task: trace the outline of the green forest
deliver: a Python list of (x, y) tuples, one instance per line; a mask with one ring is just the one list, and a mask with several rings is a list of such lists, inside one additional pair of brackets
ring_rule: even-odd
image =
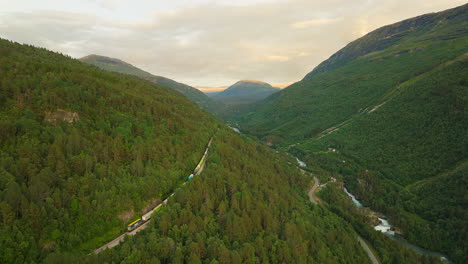
[(202, 92), (195, 88), (185, 84), (177, 82), (168, 78), (151, 74), (121, 60), (97, 55), (90, 55), (79, 59), (81, 61), (93, 65), (108, 71), (121, 73), (139, 77), (143, 79), (148, 80), (162, 86), (170, 88), (184, 95), (185, 97), (194, 102), (203, 109), (213, 112), (222, 106), (210, 98)]
[(380, 28), (350, 43), (322, 63), (302, 80), (269, 97), (262, 101), (245, 108), (239, 113), (232, 113), (231, 119), (238, 122), (244, 132), (254, 135), (263, 141), (279, 147), (314, 139), (321, 136), (323, 132), (355, 117), (369, 112), (378, 105), (385, 103), (395, 95), (406, 91), (405, 87), (421, 77), (430, 78), (431, 71), (442, 65), (465, 56), (468, 51), (467, 47), (468, 5), (442, 12), (430, 14), (410, 19)]
[[(298, 155), (310, 155), (306, 160), (324, 168), (338, 172), (344, 175), (349, 187), (373, 208), (388, 215), (393, 222), (404, 231), (405, 236), (411, 241), (428, 248), (445, 252), (461, 263), (466, 262), (468, 235), (465, 210), (468, 204), (464, 194), (468, 186), (468, 179), (461, 169), (466, 166), (466, 157), (468, 141), (466, 115), (464, 109), (468, 98), (466, 78), (468, 74), (468, 64), (465, 59), (435, 70), (429, 75), (416, 81), (405, 87), (405, 91), (396, 95), (377, 111), (355, 118), (345, 127), (334, 133), (311, 142), (294, 147)], [(336, 148), (340, 153), (323, 153), (329, 147)], [(342, 164), (342, 160), (349, 161)]]
[[(106, 72), (65, 56), (42, 49), (0, 40), (0, 223), (0, 263), (20, 263), (39, 262), (51, 253), (72, 252), (79, 254), (87, 253), (125, 230), (127, 222), (140, 215), (149, 206), (154, 205), (168, 194), (189, 175), (202, 155), (208, 141), (219, 125), (216, 120), (173, 90), (128, 76)], [(76, 112), (75, 119), (70, 119), (71, 114)]]
[(408, 240), (423, 247), (445, 253), (456, 263), (467, 263), (468, 235), (466, 209), (468, 204), (466, 193), (468, 179), (463, 172), (467, 162), (468, 128), (466, 105), (468, 98), (468, 56), (466, 27), (468, 23), (468, 5), (446, 11), (425, 15), (380, 28), (352, 42), (322, 63), (301, 81), (270, 97), (263, 101), (245, 108), (242, 113), (235, 113), (227, 119), (239, 123), (241, 130), (278, 149), (291, 152), (302, 159), (308, 164), (341, 175), (349, 189), (368, 205), (387, 216), (403, 233)]
[(371, 219), (367, 210), (358, 209), (345, 194), (339, 185), (328, 184), (319, 194), (322, 199), (327, 202), (330, 210), (344, 219), (351, 224), (354, 228), (365, 240), (370, 242), (380, 258), (381, 263), (444, 263), (434, 257), (422, 256), (407, 248), (401, 244), (396, 242), (380, 232), (376, 232), (372, 227), (375, 223)]
[[(360, 238), (382, 264), (441, 264), (440, 259), (420, 255), (373, 228), (378, 216), (385, 215), (400, 235), (410, 242), (427, 249), (445, 254), (456, 264), (468, 263), (468, 167), (468, 124), (466, 106), (468, 93), (468, 4), (448, 11), (420, 16), (380, 28), (352, 42), (318, 66), (301, 81), (256, 103), (233, 107), (221, 106), (194, 88), (166, 78), (152, 75), (120, 60), (94, 55), (79, 60), (41, 48), (0, 39), (0, 263), (208, 263), (372, 263)], [(127, 226), (172, 195), (168, 202), (154, 213), (147, 228), (113, 248), (94, 255), (94, 250), (126, 232)], [(211, 137), (205, 170), (191, 180), (187, 179), (199, 162)], [(356, 208), (343, 191), (343, 185), (358, 197), (366, 208)], [(307, 195), (315, 177), (319, 179), (318, 204)], [(215, 116), (240, 128), (243, 134), (235, 132)], [(296, 156), (308, 165), (299, 170)]]
[[(1, 97), (0, 118), (0, 222), (0, 259), (2, 263), (272, 263), (370, 263), (369, 258), (357, 241), (357, 233), (349, 221), (327, 207), (312, 205), (306, 194), (312, 178), (297, 169), (295, 159), (274, 151), (232, 131), (175, 91), (131, 76), (107, 72), (60, 54), (1, 39), (0, 46)], [(92, 251), (125, 231), (127, 225), (177, 189), (176, 194), (153, 217), (149, 227), (134, 237), (129, 237), (119, 246), (96, 255), (89, 255)], [(386, 263), (397, 263), (402, 259), (410, 263), (420, 261), (419, 257), (404, 249), (392, 252), (380, 248)], [(215, 134), (207, 160), (207, 166), (202, 175), (182, 186), (204, 152), (207, 142)]]
[(153, 226), (143, 231), (141, 236), (132, 237), (116, 248), (88, 258), (89, 263), (284, 263), (369, 263), (368, 257), (357, 242), (355, 233), (347, 223), (326, 209), (313, 205), (308, 201), (305, 189), (309, 186), (310, 178), (289, 165), (294, 159), (279, 156), (275, 152), (248, 139), (236, 136), (234, 132), (224, 129), (216, 135), (208, 157), (207, 167), (201, 175), (181, 189), (157, 215)]

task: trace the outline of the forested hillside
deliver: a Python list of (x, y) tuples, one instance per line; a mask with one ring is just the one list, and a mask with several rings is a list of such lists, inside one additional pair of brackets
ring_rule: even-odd
[(86, 254), (125, 229), (129, 221), (144, 212), (148, 205), (154, 205), (187, 178), (203, 153), (206, 144), (219, 125), (213, 118), (175, 91), (134, 77), (104, 71), (65, 56), (42, 49), (15, 43), (0, 39), (0, 259), (0, 263), (38, 263), (51, 254)]
[(248, 139), (243, 139), (228, 129), (223, 129), (215, 136), (209, 156), (207, 166), (202, 175), (196, 178), (177, 193), (168, 204), (154, 219), (154, 223), (139, 236), (131, 238), (120, 246), (88, 259), (91, 263), (113, 262), (138, 263), (370, 263), (368, 257), (357, 242), (355, 233), (344, 221), (324, 208), (312, 205), (307, 199), (305, 190), (310, 182), (310, 177), (302, 174), (292, 164), (293, 159), (286, 159)]
[(426, 15), (404, 21), (378, 29), (349, 44), (319, 66), (303, 80), (256, 104), (239, 115), (235, 116), (242, 126), (243, 130), (275, 145), (286, 145), (317, 136), (328, 129), (348, 120), (355, 115), (369, 111), (388, 100), (405, 85), (436, 68), (461, 56), (467, 52), (467, 43), (468, 5), (438, 13)]
[[(442, 63), (433, 69), (417, 77), (399, 85), (378, 109), (355, 116), (346, 124), (333, 133), (309, 141), (292, 149), (304, 153), (319, 152), (330, 147), (338, 149), (342, 158), (351, 160), (359, 164), (360, 170), (349, 173), (352, 190), (374, 207), (390, 216), (394, 223), (403, 230), (407, 238), (427, 248), (446, 252), (460, 264), (468, 261), (467, 243), (468, 238), (466, 209), (468, 205), (464, 193), (468, 187), (466, 174), (449, 172), (467, 164), (468, 126), (465, 110), (468, 99), (468, 57), (466, 53), (450, 61)], [(367, 169), (378, 172), (371, 175), (361, 172)], [(342, 171), (347, 172), (345, 164), (341, 164)], [(314, 159), (315, 154), (311, 154), (310, 159)]]
[(175, 90), (179, 92), (206, 110), (213, 111), (218, 108), (219, 105), (202, 92), (195, 88), (185, 84), (177, 82), (168, 78), (151, 74), (121, 60), (97, 55), (90, 55), (82, 58), (80, 60), (86, 63), (94, 65), (102, 69), (109, 71), (127, 74), (137, 76), (155, 83)]
[[(370, 206), (387, 215), (409, 240), (427, 248), (447, 253), (456, 263), (466, 263), (468, 259), (467, 244), (468, 238), (465, 194), (468, 184), (463, 169), (467, 161), (468, 121), (466, 117), (466, 104), (468, 100), (468, 4), (457, 8), (438, 13), (421, 16), (381, 28), (351, 43), (324, 62), (299, 82), (253, 106), (241, 115), (237, 115), (242, 130), (254, 135), (270, 145), (288, 150), (303, 158), (309, 164), (313, 164), (342, 175), (349, 188)], [(328, 147), (337, 151), (327, 151)]]
[[(277, 153), (231, 131), (177, 92), (131, 76), (103, 71), (57, 53), (0, 39), (0, 147), (0, 262), (9, 263), (260, 263), (370, 263), (368, 256), (358, 242), (353, 226), (327, 207), (310, 204), (306, 194), (311, 178), (296, 168), (294, 159)], [(150, 227), (115, 248), (96, 255), (88, 255), (96, 248), (124, 231), (127, 224), (176, 190), (176, 194), (153, 217)], [(396, 263), (400, 260), (409, 263), (431, 262), (389, 242), (378, 248), (383, 263)], [(210, 149), (206, 169), (192, 181), (182, 186), (201, 156), (209, 139), (218, 129)]]

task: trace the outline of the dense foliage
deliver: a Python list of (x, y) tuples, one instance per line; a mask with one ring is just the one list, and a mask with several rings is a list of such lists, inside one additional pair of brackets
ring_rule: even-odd
[(218, 125), (215, 120), (176, 92), (136, 78), (103, 71), (67, 57), (41, 49), (0, 40), (0, 259), (2, 263), (21, 263), (41, 261), (47, 254), (63, 252), (81, 252), (86, 254), (106, 240), (125, 230), (126, 225), (132, 217), (140, 216), (147, 206), (155, 203), (169, 193), (189, 175), (202, 155), (206, 144)]
[[(466, 162), (468, 141), (468, 124), (466, 116), (466, 103), (468, 99), (468, 55), (468, 4), (457, 8), (404, 21), (379, 29), (350, 44), (330, 58), (303, 80), (249, 108), (242, 114), (233, 115), (240, 123), (242, 130), (256, 136), (269, 144), (286, 149), (304, 158), (306, 162), (344, 175), (349, 188), (371, 206), (390, 217), (392, 223), (401, 228), (406, 238), (424, 247), (447, 253), (456, 263), (466, 263), (468, 258), (467, 245), (468, 235), (465, 192), (468, 187), (465, 174), (449, 173), (440, 178), (441, 173), (455, 169)], [(334, 148), (339, 152), (329, 152), (327, 148)]]
[[(354, 210), (337, 188), (326, 188), (321, 195), (328, 205), (311, 205), (305, 193), (311, 179), (295, 169), (294, 161), (223, 128), (216, 135), (209, 156), (206, 170), (192, 181), (180, 187), (203, 153), (205, 145), (220, 125), (215, 119), (176, 92), (172, 80), (141, 74), (162, 86), (130, 76), (107, 72), (68, 57), (41, 49), (0, 40), (0, 223), (0, 263), (64, 263), (68, 262), (165, 263), (369, 263), (369, 259), (357, 240), (355, 230), (372, 245), (383, 263), (432, 263), (431, 259), (421, 258), (370, 229), (365, 216)], [(468, 4), (460, 8), (389, 26), (375, 34), (371, 33), (335, 56), (302, 81), (252, 107), (236, 109), (241, 128), (272, 145), (283, 147), (304, 159), (313, 170), (342, 176), (348, 187), (368, 205), (387, 215), (409, 240), (428, 248), (448, 253), (456, 263), (467, 263), (467, 184), (466, 169), (467, 125), (465, 105), (467, 98)], [(96, 255), (82, 257), (123, 231), (126, 225), (176, 189), (177, 193), (155, 216), (149, 228), (115, 248)], [(139, 76), (138, 69), (122, 62), (122, 66), (131, 66), (133, 72), (123, 72)], [(337, 152), (326, 151), (328, 147), (337, 148)]]
[(372, 245), (382, 263), (443, 263), (436, 257), (432, 257), (420, 255), (409, 249), (380, 232), (377, 232), (371, 227), (374, 223), (367, 208), (357, 208), (339, 187), (330, 182), (319, 194), (322, 199), (327, 202), (327, 205), (330, 210), (348, 221), (361, 236)]
[[(342, 58), (346, 52), (346, 60), (340, 62), (336, 61), (335, 55), (330, 58), (335, 66), (328, 70), (320, 71), (305, 79), (292, 85), (260, 102), (244, 110), (242, 114), (235, 113), (232, 118), (240, 123), (242, 130), (272, 144), (282, 146), (313, 138), (330, 128), (350, 119), (354, 116), (370, 111), (375, 107), (391, 99), (392, 95), (405, 87), (404, 83), (409, 82), (430, 71), (442, 64), (452, 60), (468, 52), (468, 33), (466, 29), (468, 25), (468, 4), (461, 7), (432, 15), (432, 23), (414, 24), (410, 29), (399, 25), (409, 23), (411, 20), (384, 27), (368, 34), (356, 41), (362, 46), (364, 42), (371, 46), (379, 41), (389, 40), (394, 36), (398, 41), (391, 40), (392, 45), (386, 45), (384, 49), (374, 48), (363, 54), (356, 48), (351, 49), (345, 48), (337, 52)], [(381, 35), (381, 31), (389, 33)]]
[(313, 205), (308, 201), (305, 190), (311, 179), (290, 165), (294, 159), (281, 157), (275, 153), (247, 139), (236, 136), (234, 132), (222, 129), (216, 136), (211, 148), (206, 169), (202, 174), (176, 193), (173, 200), (153, 218), (155, 224), (140, 233), (143, 235), (130, 238), (122, 245), (87, 259), (89, 262), (140, 263), (369, 263), (369, 258), (357, 242), (356, 235), (348, 225), (338, 217), (322, 207)]
[[(466, 175), (450, 173), (441, 178), (438, 173), (465, 165), (468, 142), (468, 124), (464, 110), (468, 97), (466, 78), (468, 74), (468, 64), (466, 60), (460, 60), (439, 68), (405, 87), (405, 92), (397, 94), (377, 111), (354, 118), (347, 126), (334, 133), (317, 140), (295, 147), (299, 151), (305, 153), (315, 152), (332, 147), (338, 149), (342, 158), (356, 163), (356, 170), (350, 170), (348, 164), (320, 162), (320, 166), (331, 168), (338, 164), (342, 173), (348, 176), (349, 181), (359, 180), (360, 184), (351, 183), (351, 188), (373, 207), (389, 215), (394, 223), (403, 229), (407, 238), (425, 247), (446, 252), (461, 263), (465, 262), (468, 255), (466, 243), (468, 237), (466, 209), (467, 203), (464, 193), (468, 187)], [(309, 160), (317, 160), (317, 154), (310, 154)], [(367, 169), (378, 173), (361, 173)], [(329, 158), (335, 154), (324, 155)]]
[(157, 84), (163, 86), (176, 90), (201, 107), (212, 112), (220, 106), (220, 105), (211, 99), (202, 92), (195, 88), (185, 84), (177, 82), (168, 78), (151, 74), (121, 60), (97, 55), (90, 55), (79, 59), (83, 62), (94, 65), (102, 69), (109, 71), (132, 75), (148, 80)]

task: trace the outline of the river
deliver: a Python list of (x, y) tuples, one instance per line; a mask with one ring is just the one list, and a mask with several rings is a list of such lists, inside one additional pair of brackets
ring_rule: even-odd
[[(428, 250), (420, 247), (407, 241), (406, 239), (399, 235), (395, 233), (393, 228), (385, 216), (377, 218), (379, 219), (379, 224), (373, 227), (375, 230), (383, 233), (389, 237), (399, 242), (408, 248), (416, 252), (417, 253), (422, 255), (438, 257), (442, 261), (449, 264), (453, 264), (452, 263), (447, 256), (441, 253)], [(344, 192), (351, 198), (354, 205), (359, 208), (363, 208), (363, 204), (352, 194), (344, 187)]]
[(241, 133), (239, 129), (235, 127), (227, 126), (236, 132), (239, 133)]
[(302, 167), (306, 167), (306, 163), (300, 160), (296, 157), (295, 157), (297, 161), (299, 166)]

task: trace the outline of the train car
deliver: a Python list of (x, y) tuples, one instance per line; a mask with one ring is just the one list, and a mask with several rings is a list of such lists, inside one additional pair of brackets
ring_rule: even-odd
[(198, 175), (197, 174), (201, 168), (204, 163), (206, 159), (206, 155), (204, 155), (198, 164), (193, 172), (194, 175)]
[(197, 174), (198, 171), (200, 170), (201, 166), (200, 164), (198, 165), (197, 166), (194, 170), (193, 173), (194, 175)]
[(154, 212), (158, 210), (164, 203), (164, 201), (162, 202), (154, 208), (142, 216), (142, 220), (145, 222), (149, 220)]
[(154, 210), (152, 210), (148, 212), (142, 216), (142, 220), (145, 222), (148, 221), (151, 217), (151, 216), (154, 212)]
[(127, 230), (129, 232), (133, 230), (143, 223), (143, 220), (140, 218), (139, 218), (128, 225)]

